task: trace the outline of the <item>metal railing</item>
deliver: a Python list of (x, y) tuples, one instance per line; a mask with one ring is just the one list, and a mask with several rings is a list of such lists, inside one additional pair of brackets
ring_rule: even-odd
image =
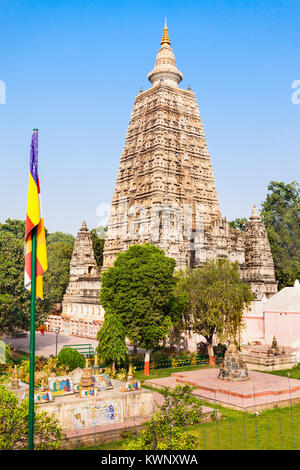
[[(187, 357), (183, 357), (185, 358), (179, 357), (169, 358), (164, 360), (156, 361), (154, 360), (150, 362), (150, 369), (158, 369), (173, 368), (189, 366), (203, 365), (208, 364), (208, 360), (209, 356), (207, 355), (196, 355), (198, 356)], [(134, 362), (133, 360), (133, 365), (137, 371), (144, 369), (144, 362)], [(216, 355), (216, 362), (219, 363), (223, 360), (223, 355)]]
[(83, 344), (68, 344), (63, 346), (63, 348), (71, 348), (77, 350), (82, 356), (87, 357), (91, 357), (95, 356), (96, 353), (94, 349), (90, 343), (85, 343)]

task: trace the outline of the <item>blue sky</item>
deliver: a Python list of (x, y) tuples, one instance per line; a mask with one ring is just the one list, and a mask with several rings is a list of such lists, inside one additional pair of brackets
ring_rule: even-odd
[(40, 136), (39, 169), (46, 225), (51, 232), (58, 230), (75, 234), (84, 217), (90, 229), (102, 221), (96, 211), (100, 204), (110, 204), (121, 152), (133, 103), (139, 88), (148, 89), (147, 73), (152, 69), (159, 46), (165, 15), (168, 20), (169, 32), (178, 67), (183, 73), (182, 89), (190, 84), (197, 98), (211, 156), (222, 213), (228, 220), (249, 215), (254, 201), (259, 206), (265, 197), (269, 180), (290, 182), (300, 177), (300, 147), (299, 143), (300, 106), (292, 103), (292, 82), (300, 78), (299, 46), (300, 42), (300, 1), (266, 0), (126, 1), (0, 0), (0, 79), (6, 83), (6, 104), (0, 104), (0, 156), (1, 160), (0, 221), (10, 218), (25, 218), (27, 193), (29, 149), (32, 128), (38, 127)]

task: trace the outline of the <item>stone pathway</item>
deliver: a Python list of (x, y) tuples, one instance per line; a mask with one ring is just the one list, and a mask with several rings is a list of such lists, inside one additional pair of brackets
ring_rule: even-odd
[[(48, 356), (52, 354), (55, 355), (56, 351), (56, 334), (53, 332), (45, 332), (43, 336), (40, 332), (36, 332), (35, 337), (35, 350), (36, 356)], [(94, 350), (98, 344), (97, 340), (82, 337), (74, 336), (63, 334), (58, 334), (58, 346), (57, 350), (58, 354), (64, 345), (72, 344), (91, 344)], [(17, 348), (21, 350), (29, 353), (30, 348), (29, 341), (29, 332), (27, 332), (24, 337), (8, 338), (1, 338), (5, 343), (10, 345), (13, 348)], [(133, 352), (133, 346), (128, 346), (129, 353)], [(138, 348), (138, 354), (142, 354), (145, 350)]]
[[(56, 334), (52, 332), (45, 332), (44, 336), (40, 332), (36, 332), (35, 339), (35, 346), (36, 356), (48, 356), (52, 354), (55, 355), (56, 351)], [(95, 349), (98, 343), (96, 340), (60, 334), (58, 336), (58, 344), (57, 353), (62, 349), (64, 345), (71, 344), (90, 344)], [(7, 338), (3, 339), (4, 342), (14, 348), (17, 348), (24, 351), (29, 353), (30, 348), (29, 341), (29, 333), (26, 333), (26, 336), (22, 337), (12, 338)]]

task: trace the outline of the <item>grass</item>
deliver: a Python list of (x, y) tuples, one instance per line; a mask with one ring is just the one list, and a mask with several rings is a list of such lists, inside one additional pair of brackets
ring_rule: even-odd
[[(267, 372), (274, 375), (284, 376), (300, 380), (300, 364), (298, 364), (298, 365), (291, 369), (282, 370)], [(263, 371), (266, 372), (268, 371)]]
[(190, 371), (209, 368), (210, 367), (206, 364), (202, 364), (204, 365), (187, 366), (172, 368), (162, 369), (158, 369), (150, 370), (150, 374), (149, 376), (145, 376), (143, 372), (144, 371), (136, 371), (134, 375), (135, 378), (143, 383), (146, 380), (154, 379), (159, 378), (169, 377), (174, 373), (179, 372)]

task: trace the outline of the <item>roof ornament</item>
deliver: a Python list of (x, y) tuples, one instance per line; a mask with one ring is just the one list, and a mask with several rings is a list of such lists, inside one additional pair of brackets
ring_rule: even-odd
[(161, 44), (161, 46), (165, 45), (165, 44), (170, 46), (171, 45), (168, 33), (167, 20), (165, 17), (165, 25), (163, 29), (163, 34)]
[(165, 21), (165, 25), (163, 29), (163, 34), (161, 42), (161, 46), (157, 54), (156, 59), (155, 65), (152, 71), (148, 73), (148, 78), (152, 85), (157, 85), (161, 84), (161, 79), (168, 85), (178, 87), (178, 83), (182, 80), (183, 77), (181, 72), (177, 68), (174, 54), (170, 46), (171, 44), (168, 33), (168, 29), (166, 19)]
[(260, 217), (255, 204), (253, 206), (252, 212), (250, 218), (251, 221), (257, 220), (255, 221), (260, 221)]
[(81, 227), (79, 231), (82, 232), (87, 232), (88, 230), (87, 225), (85, 220), (83, 220)]

